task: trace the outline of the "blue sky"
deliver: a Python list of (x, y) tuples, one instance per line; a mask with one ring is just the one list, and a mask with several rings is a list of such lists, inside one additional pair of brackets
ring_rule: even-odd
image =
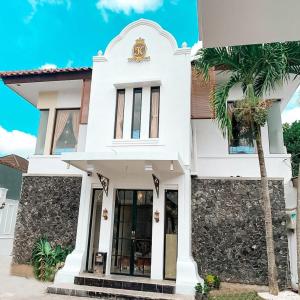
[[(191, 47), (198, 39), (196, 0), (82, 0), (14, 0), (1, 3), (2, 7), (0, 11), (0, 33), (1, 37), (0, 58), (0, 70), (36, 69), (46, 64), (51, 64), (61, 67), (91, 66), (91, 59), (100, 49), (104, 50), (111, 39), (115, 36), (129, 23), (140, 18), (147, 18), (158, 22), (163, 27), (174, 35), (180, 45), (185, 40)], [(39, 114), (37, 110), (8, 88), (1, 81), (0, 86), (0, 100), (1, 104), (0, 115), (0, 154), (11, 151), (18, 152), (19, 143), (15, 141), (21, 139), (24, 143), (28, 137), (34, 145), (34, 139), (27, 134), (35, 136), (37, 133)], [(33, 145), (28, 146), (27, 152), (31, 151)], [(26, 148), (19, 151), (26, 153)]]
[[(185, 41), (192, 47), (198, 40), (198, 32), (196, 0), (14, 0), (12, 1), (3, 1), (0, 12), (0, 33), (1, 37), (0, 58), (0, 70), (36, 69), (48, 64), (63, 67), (91, 66), (91, 58), (100, 50), (104, 50), (111, 39), (115, 36), (129, 23), (140, 18), (147, 18), (155, 21), (175, 36), (179, 45)], [(31, 152), (34, 145), (37, 132), (39, 115), (38, 111), (32, 106), (6, 87), (0, 82), (0, 154), (14, 152), (25, 155)], [(289, 120), (300, 112), (295, 110), (298, 105), (299, 93), (288, 107), (286, 118)]]

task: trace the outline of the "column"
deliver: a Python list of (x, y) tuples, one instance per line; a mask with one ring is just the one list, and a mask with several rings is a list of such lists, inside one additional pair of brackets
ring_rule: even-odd
[(176, 293), (183, 294), (194, 294), (194, 287), (198, 282), (202, 282), (198, 274), (196, 262), (192, 259), (191, 246), (191, 178), (190, 169), (186, 167), (185, 174), (181, 176), (178, 193), (178, 251), (177, 264), (176, 287)]
[[(152, 225), (152, 239), (151, 262), (151, 279), (163, 280), (164, 253), (164, 227), (165, 219), (164, 221), (165, 211), (165, 203), (164, 190), (160, 187), (159, 196), (158, 198), (156, 192), (157, 191), (153, 190), (153, 202)], [(153, 217), (156, 210), (159, 212), (159, 222), (156, 222)]]
[(91, 177), (83, 174), (82, 183), (80, 201), (78, 220), (75, 248), (72, 253), (68, 255), (64, 266), (61, 270), (59, 270), (55, 277), (55, 283), (74, 283), (74, 277), (84, 270), (85, 266), (87, 250), (88, 236), (90, 215), (91, 207), (90, 209), (91, 201)]

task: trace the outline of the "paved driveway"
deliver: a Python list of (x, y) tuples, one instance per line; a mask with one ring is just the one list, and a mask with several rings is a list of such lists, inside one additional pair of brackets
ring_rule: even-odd
[(42, 283), (32, 278), (29, 279), (21, 277), (9, 275), (9, 269), (11, 257), (7, 256), (0, 256), (0, 300), (40, 300), (38, 299), (47, 300), (64, 300), (68, 299), (71, 300), (86, 299), (90, 298), (82, 298), (66, 296), (54, 295), (48, 294), (45, 292), (48, 285), (51, 285), (48, 283)]

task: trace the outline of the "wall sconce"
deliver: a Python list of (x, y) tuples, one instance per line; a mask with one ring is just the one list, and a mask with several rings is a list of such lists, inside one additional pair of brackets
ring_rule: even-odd
[(106, 220), (108, 219), (108, 210), (105, 208), (104, 207), (102, 214), (103, 219)]
[(154, 219), (156, 222), (157, 224), (159, 221), (159, 216), (160, 214), (158, 210), (157, 209), (154, 213)]
[(170, 171), (174, 171), (174, 164), (173, 159), (170, 164)]

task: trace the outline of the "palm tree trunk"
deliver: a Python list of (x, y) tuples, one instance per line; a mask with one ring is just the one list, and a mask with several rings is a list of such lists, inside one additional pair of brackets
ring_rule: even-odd
[(298, 293), (300, 293), (300, 163), (299, 165), (298, 179), (297, 186), (297, 200), (296, 223), (296, 231), (297, 249), (297, 264), (298, 282)]
[(266, 245), (267, 249), (268, 269), (268, 273), (269, 289), (270, 293), (274, 295), (278, 295), (279, 290), (278, 283), (278, 279), (277, 268), (275, 259), (274, 242), (273, 235), (272, 214), (270, 196), (269, 192), (268, 181), (265, 163), (264, 153), (262, 145), (261, 132), (261, 127), (258, 125), (256, 129), (257, 130), (256, 137), (256, 143), (260, 169), (261, 179), (261, 194), (263, 205), (264, 214), (265, 220), (265, 225)]

